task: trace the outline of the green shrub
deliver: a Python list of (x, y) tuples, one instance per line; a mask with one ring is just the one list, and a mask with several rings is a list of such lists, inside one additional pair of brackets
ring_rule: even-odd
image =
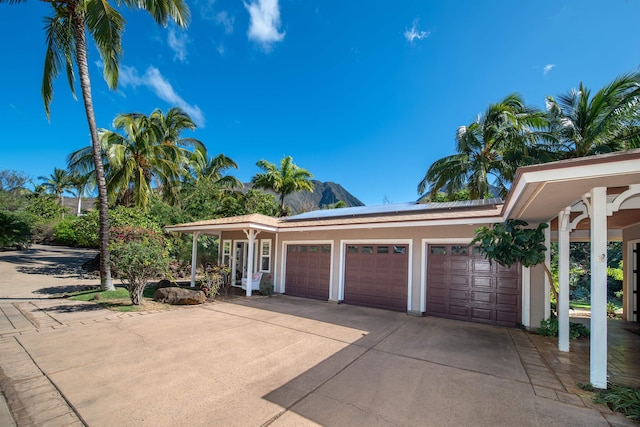
[(154, 230), (137, 227), (113, 227), (110, 231), (110, 240), (111, 262), (113, 271), (122, 281), (128, 289), (131, 300), (134, 305), (140, 305), (144, 290), (149, 280), (157, 277), (167, 272), (169, 261), (162, 234)]
[(606, 406), (613, 411), (619, 412), (639, 423), (640, 419), (640, 389), (627, 387), (614, 384), (609, 384), (607, 390), (596, 390), (590, 385), (581, 387), (584, 389), (595, 393), (593, 400), (597, 403), (602, 404)]
[[(558, 321), (557, 316), (553, 315), (547, 320), (542, 320), (540, 324), (540, 328), (538, 328), (537, 333), (543, 336), (558, 336)], [(570, 339), (577, 339), (581, 337), (589, 337), (590, 333), (589, 329), (581, 323), (574, 322), (570, 322), (569, 325), (570, 326), (569, 333)]]
[(269, 296), (273, 295), (273, 283), (270, 278), (265, 280), (263, 280), (260, 284), (260, 288), (259, 290), (262, 295)]
[(61, 244), (71, 246), (78, 246), (78, 242), (77, 227), (79, 221), (80, 221), (78, 217), (72, 216), (68, 216), (63, 219), (55, 225), (53, 233), (53, 237), (55, 242)]
[(2, 211), (0, 211), (0, 248), (11, 248), (22, 249), (26, 248), (30, 245), (32, 236), (32, 230), (31, 225), (24, 217), (17, 213)]

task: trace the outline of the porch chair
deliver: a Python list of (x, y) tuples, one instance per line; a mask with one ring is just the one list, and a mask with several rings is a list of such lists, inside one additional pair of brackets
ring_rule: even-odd
[[(260, 284), (262, 276), (263, 273), (259, 272), (258, 273), (254, 273), (251, 278), (251, 290), (260, 290)], [(247, 289), (247, 284), (248, 278), (242, 278), (241, 282), (243, 291)]]

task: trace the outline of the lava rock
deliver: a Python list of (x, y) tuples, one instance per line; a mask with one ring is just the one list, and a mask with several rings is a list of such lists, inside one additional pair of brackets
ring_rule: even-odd
[(204, 292), (200, 291), (190, 290), (177, 287), (166, 287), (164, 288), (160, 288), (155, 291), (153, 298), (155, 301), (172, 305), (195, 305), (204, 303), (206, 299)]

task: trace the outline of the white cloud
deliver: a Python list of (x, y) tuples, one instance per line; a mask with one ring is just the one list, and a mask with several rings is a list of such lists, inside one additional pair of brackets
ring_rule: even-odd
[(133, 87), (144, 86), (151, 90), (161, 99), (172, 105), (180, 108), (186, 112), (194, 121), (199, 127), (205, 127), (205, 120), (204, 115), (198, 106), (188, 104), (180, 95), (176, 93), (172, 86), (164, 77), (156, 67), (150, 66), (146, 71), (144, 75), (140, 75), (138, 70), (134, 67), (122, 65), (120, 70), (119, 81), (123, 87)]
[(256, 0), (249, 4), (245, 3), (245, 8), (249, 11), (250, 17), (250, 24), (248, 32), (248, 38), (261, 44), (265, 50), (269, 50), (273, 43), (283, 41), (285, 33), (279, 31), (280, 23), (280, 14), (278, 0)]
[(413, 22), (411, 29), (407, 30), (403, 33), (407, 41), (413, 43), (415, 39), (420, 40), (427, 38), (430, 34), (430, 32), (418, 30), (417, 27), (418, 21), (416, 18)]
[(229, 34), (233, 33), (234, 27), (235, 17), (230, 17), (227, 11), (221, 11), (215, 14), (215, 20), (216, 23), (223, 26), (225, 31), (225, 34)]
[(169, 28), (167, 41), (170, 47), (174, 52), (174, 60), (178, 60), (181, 62), (186, 62), (187, 50), (187, 45), (189, 42), (189, 38), (186, 32), (176, 33), (176, 30), (173, 26)]
[(223, 43), (224, 42), (217, 43), (214, 41), (213, 43), (214, 47), (220, 56), (223, 56), (225, 53), (225, 47)]
[(547, 75), (555, 66), (555, 64), (548, 64), (543, 67), (543, 75)]

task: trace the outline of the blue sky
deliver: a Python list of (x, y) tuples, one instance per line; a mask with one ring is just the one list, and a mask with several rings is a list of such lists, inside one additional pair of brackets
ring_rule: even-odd
[[(296, 164), (311, 171), (317, 180), (338, 182), (367, 205), (416, 200), (416, 187), (432, 161), (454, 152), (456, 127), (470, 123), (487, 106), (516, 91), (529, 103), (543, 109), (545, 96), (562, 94), (583, 82), (595, 91), (621, 74), (637, 70), (640, 63), (640, 0), (579, 1), (435, 1), (187, 0), (193, 15), (188, 29), (158, 27), (147, 13), (127, 11), (119, 89), (111, 92), (103, 80), (98, 53), (92, 48), (89, 59), (98, 127), (109, 128), (116, 114), (132, 112), (151, 113), (154, 108), (182, 107), (200, 126), (190, 135), (206, 143), (211, 156), (223, 152), (240, 165), (234, 175), (247, 182), (258, 170), (255, 164), (261, 158), (277, 163), (284, 155), (292, 155)], [(0, 71), (0, 122), (3, 131), (0, 146), (0, 169), (19, 169), (34, 178), (52, 173), (54, 167), (65, 167), (67, 154), (90, 143), (82, 102), (74, 100), (63, 74), (56, 81), (50, 122), (45, 115), (40, 92), (45, 45), (42, 18), (49, 13), (47, 4), (33, 0), (23, 4), (0, 4), (0, 27), (3, 61)]]

